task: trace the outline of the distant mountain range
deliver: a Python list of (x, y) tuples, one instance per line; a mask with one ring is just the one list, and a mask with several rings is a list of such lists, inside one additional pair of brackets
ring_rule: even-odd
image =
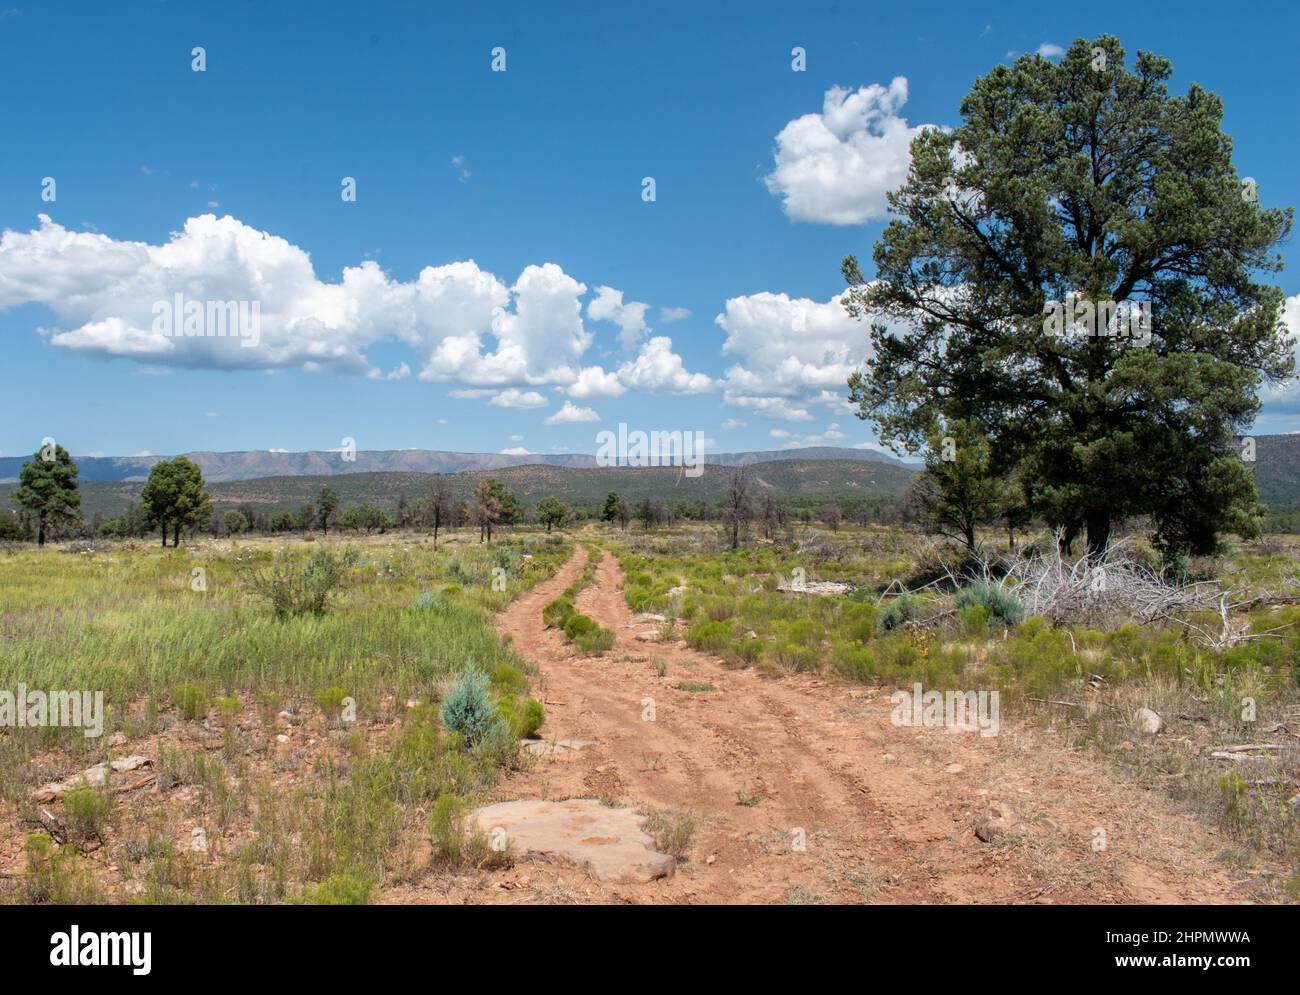
[[(335, 491), (344, 507), (368, 501), (393, 511), (403, 494), (412, 502), (427, 498), (436, 480), (447, 484), (455, 501), (468, 499), (477, 481), (488, 476), (498, 479), (528, 507), (551, 495), (570, 505), (599, 506), (611, 490), (633, 505), (647, 498), (672, 502), (719, 501), (730, 475), (716, 467), (694, 477), (685, 475), (680, 468), (574, 467), (534, 464), (483, 470), (468, 470), (446, 475), (397, 471), (266, 477), (209, 484), (208, 488), (216, 508), (248, 504), (258, 511), (294, 510), (315, 498), (326, 484)], [(818, 505), (828, 500), (891, 504), (907, 489), (915, 471), (895, 462), (857, 458), (755, 461), (752, 466), (752, 492), (759, 497), (769, 493), (799, 506)], [(81, 481), (82, 515), (121, 515), (131, 501), (139, 500), (140, 480), (100, 481)], [(15, 484), (0, 484), (0, 507), (8, 504)]]
[[(497, 477), (529, 505), (550, 494), (569, 504), (596, 505), (612, 489), (628, 500), (718, 501), (727, 475), (709, 471), (692, 478), (676, 468), (599, 467), (591, 455), (515, 455), (403, 450), (356, 453), (356, 461), (343, 461), (338, 453), (185, 453), (202, 468), (214, 501), (220, 508), (247, 503), (261, 510), (293, 509), (314, 498), (327, 483), (346, 505), (370, 501), (392, 510), (403, 493), (412, 501), (426, 497), (436, 474), (442, 474), (458, 499), (468, 497), (475, 483), (484, 476)], [(918, 468), (876, 451), (827, 447), (709, 455), (705, 461), (714, 467), (752, 465), (755, 493), (770, 493), (803, 505), (832, 498), (890, 503), (905, 492)], [(149, 468), (163, 456), (114, 458), (90, 457), (79, 459), (83, 514), (120, 514), (138, 495)], [(1276, 508), (1300, 508), (1300, 435), (1255, 435), (1255, 479), (1261, 500)], [(8, 506), (17, 474), (25, 458), (0, 459), (0, 495), (0, 506)]]
[[(357, 451), (353, 460), (345, 460), (339, 451), (320, 451), (292, 453), (261, 450), (240, 452), (190, 452), (181, 454), (201, 467), (206, 481), (212, 484), (269, 477), (316, 476), (388, 472), (447, 474), (478, 470), (493, 470), (535, 464), (574, 468), (596, 468), (598, 464), (594, 455), (576, 454), (491, 454), (409, 449), (381, 451)], [(705, 455), (706, 463), (723, 466), (792, 460), (847, 460), (888, 463), (902, 467), (907, 463), (875, 450), (828, 447), (809, 447), (797, 449)], [(153, 464), (169, 457), (154, 455), (122, 457), (76, 457), (80, 481), (145, 481)], [(31, 456), (0, 457), (0, 483), (16, 482), (22, 466)]]

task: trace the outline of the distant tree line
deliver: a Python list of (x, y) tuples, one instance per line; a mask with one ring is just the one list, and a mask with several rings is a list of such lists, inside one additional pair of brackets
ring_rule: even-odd
[(489, 542), (500, 530), (522, 525), (544, 527), (548, 532), (581, 522), (603, 522), (647, 531), (684, 522), (721, 522), (731, 545), (738, 546), (754, 527), (768, 540), (790, 539), (795, 525), (821, 524), (836, 531), (842, 524), (908, 524), (920, 514), (913, 503), (890, 503), (884, 496), (867, 500), (785, 499), (769, 493), (757, 496), (748, 468), (731, 469), (720, 501), (650, 499), (630, 500), (610, 491), (601, 505), (571, 505), (550, 494), (528, 507), (498, 479), (484, 478), (477, 483), (468, 499), (457, 499), (448, 481), (439, 477), (421, 496), (400, 493), (392, 510), (371, 500), (345, 506), (333, 488), (324, 485), (315, 498), (294, 508), (261, 507), (246, 501), (232, 506), (216, 505), (207, 490), (200, 467), (183, 457), (156, 462), (140, 492), (121, 515), (82, 515), (76, 463), (61, 446), (46, 446), (25, 463), (14, 496), (17, 512), (0, 509), (0, 540), (44, 541), (48, 538), (158, 538), (163, 545), (203, 535), (219, 538), (252, 533), (263, 535), (337, 530), (371, 535), (395, 529), (427, 531), (436, 542), (448, 530), (478, 527), (481, 542)]

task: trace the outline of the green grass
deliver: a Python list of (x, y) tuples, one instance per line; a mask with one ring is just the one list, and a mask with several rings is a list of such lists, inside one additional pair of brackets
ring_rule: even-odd
[[(501, 664), (524, 666), (490, 629), (489, 614), (544, 577), (569, 555), (570, 545), (558, 537), (533, 535), (507, 538), (491, 545), (443, 543), (437, 553), (423, 543), (396, 540), (356, 544), (356, 557), (325, 613), (278, 618), (254, 589), (254, 577), (276, 559), (304, 561), (312, 544), (293, 542), (281, 553), (271, 541), (255, 546), (201, 545), (196, 552), (146, 547), (73, 555), (53, 549), (0, 552), (0, 687), (102, 689), (106, 707), (120, 719), (126, 705), (142, 696), (175, 703), (186, 718), (199, 718), (213, 694), (275, 690), (310, 696), (338, 688), (364, 705), (383, 694), (419, 698), (437, 680), (473, 664), (489, 672)], [(436, 613), (411, 607), (418, 594), (435, 590), (444, 608)], [(191, 570), (200, 565), (207, 573), (207, 591), (190, 590)]]
[(594, 619), (577, 611), (574, 603), (579, 593), (594, 581), (595, 573), (602, 556), (601, 550), (593, 544), (584, 544), (588, 553), (588, 560), (578, 578), (557, 597), (545, 606), (542, 613), (543, 622), (550, 627), (560, 628), (569, 642), (588, 655), (598, 655), (612, 649), (615, 639), (614, 633), (601, 627)]

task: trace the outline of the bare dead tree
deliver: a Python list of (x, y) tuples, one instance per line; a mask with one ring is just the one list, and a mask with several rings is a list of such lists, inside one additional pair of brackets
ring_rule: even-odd
[(739, 547), (742, 530), (752, 517), (752, 504), (750, 496), (750, 480), (748, 467), (738, 466), (730, 472), (725, 493), (723, 497), (723, 519), (729, 535), (730, 546), (733, 550)]

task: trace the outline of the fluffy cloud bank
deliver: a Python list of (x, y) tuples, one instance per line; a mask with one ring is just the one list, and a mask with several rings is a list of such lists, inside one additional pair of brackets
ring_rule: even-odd
[[(227, 216), (208, 214), (191, 218), (162, 245), (116, 240), (104, 234), (68, 230), (43, 214), (32, 232), (5, 231), (0, 237), (0, 310), (36, 302), (51, 309), (57, 326), (42, 330), (58, 348), (161, 366), (237, 369), (295, 368), (400, 380), (411, 372), (405, 362), (386, 374), (369, 363), (364, 350), (380, 341), (400, 341), (418, 353), (418, 379), (484, 389), (496, 405), (536, 405), (541, 396), (517, 388), (556, 386), (575, 398), (620, 396), (627, 388), (674, 391), (704, 389), (710, 378), (686, 371), (667, 338), (652, 338), (624, 368), (632, 379), (581, 362), (596, 337), (583, 324), (581, 299), (589, 288), (554, 263), (528, 265), (510, 285), (470, 260), (424, 267), (412, 281), (393, 281), (373, 260), (343, 269), (339, 283), (320, 280), (305, 249)], [(255, 304), (259, 327), (254, 339), (207, 335), (173, 336), (155, 326), (158, 304), (178, 299), (190, 302), (242, 302)], [(588, 314), (617, 322), (625, 346), (633, 350), (645, 332), (646, 303), (623, 302), (622, 291), (600, 286)]]
[(886, 193), (903, 184), (910, 164), (910, 143), (927, 125), (911, 126), (898, 112), (908, 99), (908, 79), (898, 76), (886, 87), (876, 83), (853, 91), (836, 85), (825, 93), (822, 112), (807, 114), (789, 122), (776, 137), (775, 168), (764, 180), (770, 192), (782, 198), (785, 212), (794, 220), (846, 225), (859, 224), (887, 215)]

